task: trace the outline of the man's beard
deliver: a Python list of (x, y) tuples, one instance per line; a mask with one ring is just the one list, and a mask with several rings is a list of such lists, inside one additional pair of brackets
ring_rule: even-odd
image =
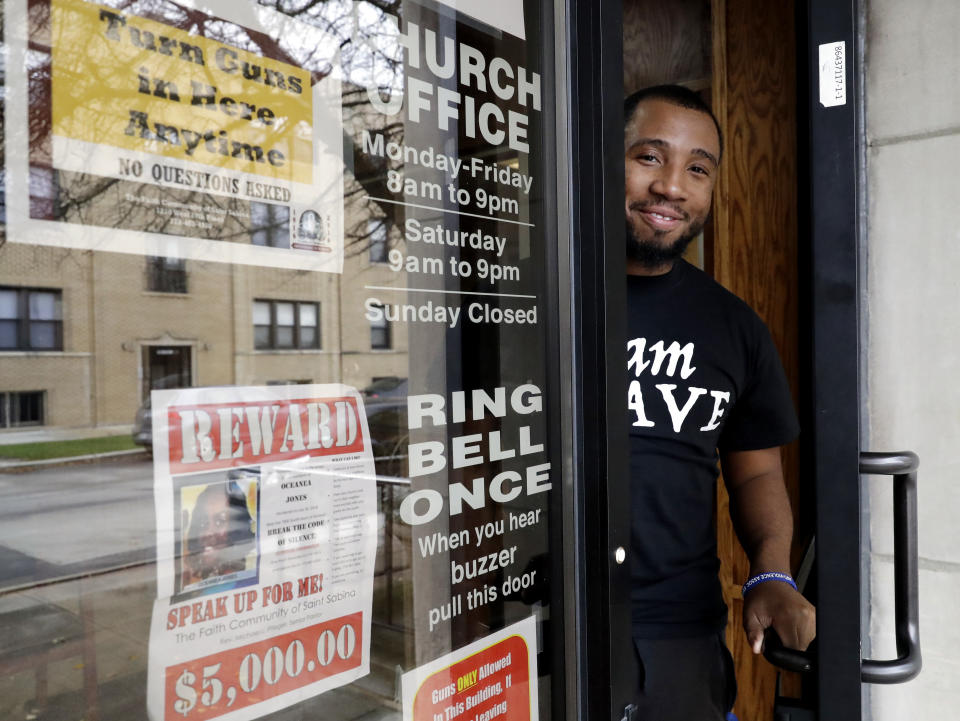
[(627, 257), (648, 268), (657, 268), (667, 265), (671, 265), (682, 257), (689, 244), (699, 235), (705, 225), (705, 218), (691, 224), (687, 232), (668, 245), (664, 245), (659, 241), (666, 233), (662, 231), (655, 231), (652, 239), (644, 240), (637, 237), (628, 219), (626, 223)]

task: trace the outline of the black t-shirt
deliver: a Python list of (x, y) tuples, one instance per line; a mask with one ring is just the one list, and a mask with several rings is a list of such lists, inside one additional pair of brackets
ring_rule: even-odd
[(628, 276), (628, 411), (632, 504), (632, 598), (634, 633), (644, 638), (684, 637), (721, 629), (726, 623), (726, 610), (720, 591), (714, 515), (719, 450), (754, 450), (782, 445), (796, 438), (798, 425), (781, 362), (766, 326), (748, 305), (696, 268), (681, 260), (665, 276)]

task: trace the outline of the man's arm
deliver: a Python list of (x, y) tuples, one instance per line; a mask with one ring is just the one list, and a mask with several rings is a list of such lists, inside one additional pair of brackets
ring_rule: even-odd
[[(723, 475), (730, 499), (730, 514), (738, 537), (750, 561), (750, 575), (773, 571), (790, 574), (790, 553), (793, 531), (792, 515), (783, 477), (779, 447), (758, 450), (726, 452), (722, 457)], [(815, 609), (802, 595), (781, 581), (768, 581), (754, 586), (744, 598), (743, 627), (754, 653), (761, 653), (764, 629), (773, 626), (786, 647), (805, 650), (816, 634)]]

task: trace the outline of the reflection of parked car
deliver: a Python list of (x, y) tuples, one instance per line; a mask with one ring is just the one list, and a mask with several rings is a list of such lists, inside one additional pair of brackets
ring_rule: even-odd
[(405, 399), (408, 394), (408, 382), (407, 378), (403, 378), (392, 376), (380, 378), (375, 380), (368, 386), (361, 391), (366, 400), (375, 400), (401, 398)]
[(398, 400), (367, 403), (365, 407), (373, 454), (378, 475), (405, 477), (407, 473), (407, 459), (409, 435), (407, 423), (407, 405), (405, 400)]
[[(144, 446), (148, 453), (152, 453), (152, 430), (151, 397), (148, 390), (142, 404), (135, 414), (134, 425), (132, 433), (133, 442), (138, 445)], [(182, 387), (184, 380), (182, 373), (178, 372), (151, 379), (150, 387), (152, 390), (171, 389)]]
[(148, 395), (143, 404), (136, 412), (132, 434), (133, 442), (138, 445), (144, 446), (149, 453), (152, 453), (152, 426), (151, 403), (150, 398)]

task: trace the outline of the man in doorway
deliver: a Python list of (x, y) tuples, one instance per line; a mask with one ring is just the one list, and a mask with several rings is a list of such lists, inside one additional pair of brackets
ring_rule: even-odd
[(727, 615), (719, 582), (714, 508), (718, 457), (730, 498), (730, 511), (737, 534), (750, 559), (751, 576), (744, 587), (743, 627), (754, 653), (760, 653), (765, 629), (772, 626), (788, 647), (805, 649), (815, 635), (815, 610), (797, 590), (789, 573), (792, 517), (781, 468), (780, 447), (794, 439), (799, 430), (787, 382), (769, 332), (757, 315), (742, 301), (681, 257), (687, 245), (699, 235), (707, 219), (722, 152), (722, 134), (716, 118), (696, 93), (680, 86), (659, 86), (639, 91), (625, 100), (625, 195), (628, 289), (628, 406), (632, 494), (632, 601), (634, 638), (640, 667), (639, 718), (648, 721), (721, 721), (731, 708), (737, 690), (723, 636)]

